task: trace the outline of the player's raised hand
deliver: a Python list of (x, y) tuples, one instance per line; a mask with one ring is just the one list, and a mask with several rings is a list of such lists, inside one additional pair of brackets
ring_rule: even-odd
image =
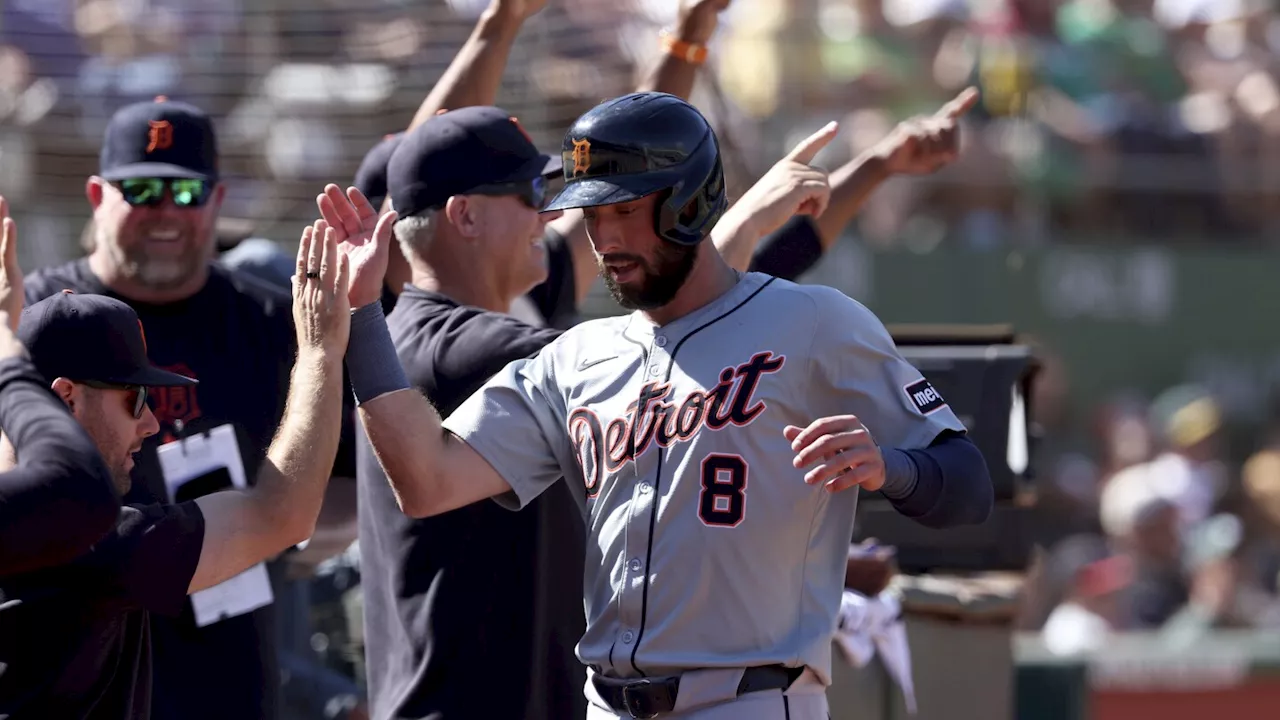
[(365, 196), (356, 187), (348, 187), (345, 193), (336, 184), (328, 184), (323, 194), (317, 196), (317, 205), (324, 220), (334, 232), (340, 252), (349, 259), (348, 298), (350, 307), (359, 308), (380, 300), (388, 263), (388, 256), (393, 227), (398, 215), (392, 210), (380, 216)]
[(738, 200), (731, 212), (749, 214), (751, 225), (759, 238), (771, 233), (797, 214), (820, 216), (830, 201), (831, 189), (827, 172), (810, 164), (821, 150), (838, 134), (839, 124), (833, 121), (801, 142), (777, 163)]
[(806, 484), (823, 485), (826, 490), (833, 492), (859, 486), (871, 491), (879, 490), (885, 483), (885, 466), (881, 452), (868, 430), (856, 416), (845, 415), (818, 419), (805, 428), (790, 425), (784, 428), (784, 435), (791, 443), (792, 450), (797, 452), (792, 465), (798, 469), (810, 468), (804, 477)]
[(22, 273), (17, 260), (17, 234), (16, 225), (10, 216), (8, 201), (0, 196), (0, 273), (0, 308), (7, 316), (10, 330), (16, 333), (18, 324), (24, 305), (24, 290)]
[(705, 45), (711, 40), (717, 27), (719, 14), (729, 7), (731, 0), (681, 0), (677, 23), (677, 37), (685, 42)]
[(350, 263), (349, 256), (339, 251), (336, 230), (323, 220), (319, 220), (303, 231), (300, 241), (295, 274), (292, 278), (293, 301), (292, 308), (300, 356), (308, 349), (341, 356), (345, 353), (350, 329), (350, 307), (347, 290)]
[(977, 88), (969, 87), (954, 98), (932, 115), (915, 117), (903, 121), (883, 140), (877, 145), (874, 151), (884, 161), (886, 171), (895, 174), (919, 175), (933, 173), (951, 163), (959, 156), (960, 143), (959, 120), (978, 102), (979, 94)]

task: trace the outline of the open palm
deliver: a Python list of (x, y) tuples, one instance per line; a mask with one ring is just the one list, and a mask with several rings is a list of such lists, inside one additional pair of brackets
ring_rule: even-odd
[(345, 193), (336, 184), (328, 184), (321, 195), (317, 196), (317, 204), (324, 222), (336, 232), (339, 250), (348, 258), (350, 270), (348, 278), (348, 297), (351, 308), (358, 309), (380, 299), (388, 262), (388, 254), (393, 225), (397, 216), (393, 210), (380, 216), (365, 196), (356, 187), (348, 187)]

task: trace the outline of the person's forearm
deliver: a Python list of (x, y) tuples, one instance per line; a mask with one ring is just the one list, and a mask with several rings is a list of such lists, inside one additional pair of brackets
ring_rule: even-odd
[(350, 340), (346, 359), (363, 429), (404, 514), (414, 518), (427, 517), (511, 490), (504, 479), (474, 451), (443, 428), (442, 419), (430, 401), (405, 378), (378, 303), (372, 303), (353, 314)]
[(698, 71), (700, 66), (665, 50), (660, 55), (659, 62), (640, 84), (638, 92), (658, 92), (667, 93), (687, 100), (692, 93)]
[[(752, 269), (792, 279), (807, 271), (838, 238), (872, 193), (888, 176), (882, 160), (872, 152), (842, 166), (830, 175), (831, 193), (829, 203), (821, 215), (802, 224), (789, 221), (780, 228), (773, 224), (761, 228), (755, 217), (757, 208), (753, 206), (754, 193), (748, 193), (728, 210), (713, 230), (712, 238), (717, 249), (728, 264), (739, 270)], [(796, 264), (778, 256), (791, 245), (798, 245), (807, 256)], [(799, 238), (799, 243), (792, 243), (791, 233), (817, 236), (819, 246), (815, 251), (806, 237)], [(763, 246), (760, 241), (767, 235), (769, 239)]]
[(341, 432), (342, 392), (342, 358), (319, 350), (301, 349), (295, 362), (284, 416), (253, 489), (256, 499), (282, 528), (286, 528), (292, 545), (311, 537), (324, 499), (325, 489), (336, 457)]
[(826, 210), (814, 221), (825, 250), (830, 248), (843, 233), (871, 196), (891, 175), (885, 167), (883, 159), (872, 151), (868, 151), (838, 168), (830, 174), (831, 198)]
[(357, 402), (362, 426), (404, 513), (416, 517), (429, 515), (436, 500), (440, 498), (436, 468), (444, 452), (445, 433), (438, 413), (425, 396), (411, 387), (400, 363), (379, 303), (374, 303), (357, 310), (353, 315), (346, 361)]
[(411, 389), (387, 394), (360, 406), (360, 417), (371, 446), (403, 512), (410, 517), (424, 517), (437, 514), (441, 506), (448, 503), (446, 485), (440, 479), (439, 467), (444, 457), (447, 438), (438, 413), (424, 395)]
[(29, 359), (11, 358), (0, 362), (0, 427), (16, 449), (18, 466), (0, 475), (0, 577), (62, 564), (84, 553), (114, 527), (121, 504), (110, 474), (91, 438), (62, 404), (45, 386)]
[(497, 10), (491, 5), (482, 15), (472, 33), (447, 69), (420, 106), (410, 126), (410, 131), (442, 110), (473, 106), (492, 105), (495, 101), (514, 41), (523, 23), (523, 18)]

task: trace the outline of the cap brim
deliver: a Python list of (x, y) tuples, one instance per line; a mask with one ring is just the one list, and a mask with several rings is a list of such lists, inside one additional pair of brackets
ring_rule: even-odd
[(550, 179), (562, 175), (563, 169), (563, 159), (558, 155), (553, 156), (544, 156), (546, 160), (543, 165), (541, 176)]
[(634, 201), (648, 193), (638, 193), (611, 182), (600, 179), (574, 181), (567, 185), (541, 212), (547, 212), (578, 208), (592, 207)]
[(560, 175), (562, 171), (562, 158), (541, 154), (531, 159), (514, 171), (508, 177), (495, 182), (516, 182), (533, 180), (540, 177), (549, 178)]
[(116, 181), (137, 178), (180, 178), (210, 180), (216, 179), (214, 175), (197, 171), (192, 169), (176, 165), (164, 163), (137, 163), (117, 167), (105, 172), (100, 173), (100, 177), (109, 181)]
[(140, 385), (148, 387), (162, 387), (189, 386), (199, 384), (196, 379), (153, 367), (147, 367), (115, 381), (123, 384)]

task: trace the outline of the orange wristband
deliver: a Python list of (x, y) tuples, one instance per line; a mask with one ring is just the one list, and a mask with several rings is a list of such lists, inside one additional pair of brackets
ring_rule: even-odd
[(702, 65), (707, 60), (708, 52), (706, 45), (690, 43), (679, 39), (669, 32), (664, 30), (661, 34), (662, 44), (664, 51), (692, 65)]

